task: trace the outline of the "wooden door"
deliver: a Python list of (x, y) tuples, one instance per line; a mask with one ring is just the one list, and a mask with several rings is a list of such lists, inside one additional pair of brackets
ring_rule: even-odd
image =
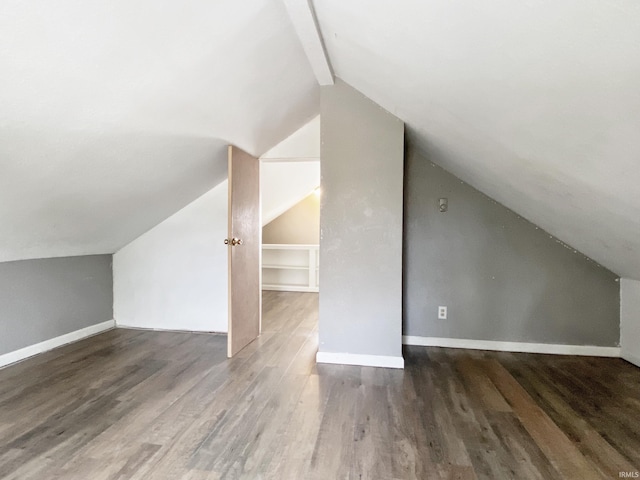
[(262, 239), (260, 195), (260, 160), (233, 146), (229, 146), (228, 155), (229, 195), (228, 210), (228, 237), (224, 242), (228, 244), (229, 306), (228, 347), (228, 356), (232, 357), (259, 336), (261, 329), (261, 248)]

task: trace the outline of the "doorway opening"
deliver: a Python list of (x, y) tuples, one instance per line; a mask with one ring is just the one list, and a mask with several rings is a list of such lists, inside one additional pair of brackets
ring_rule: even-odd
[[(320, 231), (320, 203), (322, 193), (320, 187), (320, 159), (302, 161), (262, 160), (261, 168), (262, 224), (262, 257), (261, 264), (263, 309), (263, 331), (268, 332), (273, 329), (297, 328), (302, 320), (317, 333), (317, 308), (320, 285), (320, 257), (319, 253)], [(314, 318), (295, 318), (304, 315)]]
[[(237, 149), (230, 149), (229, 172), (229, 227), (226, 242), (229, 246), (229, 357), (233, 356), (271, 328), (273, 321), (279, 331), (286, 327), (281, 321), (287, 316), (296, 316), (296, 311), (311, 312), (304, 324), (309, 327), (311, 317), (316, 340), (320, 265), (319, 247), (320, 239), (320, 118), (316, 117), (258, 159), (251, 157), (251, 168), (243, 161), (251, 156)], [(253, 225), (246, 240), (236, 232), (247, 224)], [(254, 183), (253, 171), (259, 175), (259, 185)], [(273, 312), (281, 312), (281, 318), (273, 318)], [(289, 318), (294, 326), (301, 318)], [(237, 331), (249, 333), (238, 338)], [(249, 197), (253, 198), (255, 193), (255, 201), (244, 201)], [(271, 312), (267, 317), (262, 314)]]

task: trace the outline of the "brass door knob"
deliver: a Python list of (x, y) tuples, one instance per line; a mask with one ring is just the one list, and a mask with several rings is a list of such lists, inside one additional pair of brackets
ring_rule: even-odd
[(229, 239), (228, 238), (224, 240), (224, 244), (227, 245), (231, 244), (231, 246), (242, 245), (244, 240), (233, 237), (235, 238)]

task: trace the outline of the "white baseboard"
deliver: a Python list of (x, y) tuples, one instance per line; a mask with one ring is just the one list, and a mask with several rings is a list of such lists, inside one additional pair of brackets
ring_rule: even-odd
[(75, 342), (93, 335), (115, 328), (115, 320), (110, 320), (105, 322), (87, 327), (79, 330), (44, 341), (15, 351), (0, 355), (0, 368), (25, 359), (34, 355), (45, 352), (64, 345)]
[(632, 354), (623, 351), (621, 355), (622, 358), (630, 363), (634, 364), (636, 366), (640, 367), (640, 356), (639, 356)]
[(404, 359), (400, 356), (388, 356), (370, 355), (343, 353), (321, 352), (317, 352), (316, 359), (316, 363), (323, 363), (365, 366), (402, 369), (404, 368)]
[(586, 346), (576, 345), (533, 343), (497, 341), (462, 339), (432, 337), (410, 336), (403, 336), (403, 344), (408, 345), (427, 346), (481, 350), (549, 354), (610, 357), (621, 357), (621, 347)]
[(116, 328), (119, 328), (131, 330), (150, 331), (157, 332), (180, 333), (204, 334), (227, 335), (227, 332), (216, 331), (202, 330), (193, 330), (185, 329), (169, 328), (143, 327), (124, 324), (116, 321)]

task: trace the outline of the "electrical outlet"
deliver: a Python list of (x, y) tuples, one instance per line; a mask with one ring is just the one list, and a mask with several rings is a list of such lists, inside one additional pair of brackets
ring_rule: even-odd
[(445, 306), (439, 306), (438, 309), (438, 319), (447, 319), (447, 307)]

